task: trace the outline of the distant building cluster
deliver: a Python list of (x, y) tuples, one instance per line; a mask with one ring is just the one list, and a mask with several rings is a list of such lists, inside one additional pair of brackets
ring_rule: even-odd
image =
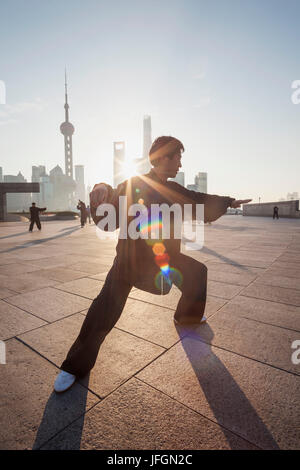
[(288, 192), (286, 198), (280, 198), (279, 201), (286, 201), (295, 200), (299, 200), (299, 196), (298, 192), (290, 192), (289, 194)]
[(199, 192), (206, 193), (207, 193), (207, 173), (205, 172), (198, 172), (194, 179), (194, 184), (189, 184), (187, 185), (187, 189)]
[[(75, 178), (74, 180), (72, 141), (72, 136), (75, 130), (74, 126), (69, 120), (69, 108), (67, 92), (67, 83), (65, 79), (65, 121), (60, 125), (60, 130), (64, 137), (65, 169), (65, 173), (58, 164), (47, 175), (46, 167), (42, 165), (36, 166), (32, 166), (32, 171), (31, 182), (37, 182), (40, 186), (40, 192), (35, 194), (27, 194), (17, 193), (7, 194), (7, 212), (18, 212), (27, 211), (32, 202), (35, 202), (38, 206), (47, 207), (47, 210), (53, 211), (76, 210), (78, 199), (86, 203), (86, 195), (84, 177), (84, 165), (75, 165)], [(16, 175), (4, 175), (0, 166), (0, 182), (27, 182), (21, 172)]]

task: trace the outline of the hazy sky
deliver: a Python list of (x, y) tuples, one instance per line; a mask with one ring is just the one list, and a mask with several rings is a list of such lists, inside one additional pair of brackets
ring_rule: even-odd
[(142, 151), (142, 121), (144, 113), (152, 116), (153, 138), (160, 135), (174, 135), (184, 142), (183, 169), (186, 174), (186, 183), (191, 183), (197, 171), (208, 171), (208, 193), (252, 198), (257, 202), (259, 195), (265, 201), (275, 200), (291, 191), (300, 191), (300, 106), (291, 102), (291, 83), (300, 78), (299, 44), (300, 40), (300, 0), (292, 0), (62, 0), (0, 0), (0, 79), (6, 83), (6, 105), (0, 103), (0, 164), (5, 174), (15, 174), (20, 170), (30, 182), (32, 165), (45, 164), (48, 171), (58, 164), (64, 169), (64, 143), (58, 127), (64, 119), (64, 67), (68, 70), (70, 118), (75, 127), (73, 139), (74, 164), (84, 164), (86, 169), (86, 183), (91, 185), (102, 180), (112, 184), (112, 144), (114, 140), (125, 140), (128, 157), (138, 157)]

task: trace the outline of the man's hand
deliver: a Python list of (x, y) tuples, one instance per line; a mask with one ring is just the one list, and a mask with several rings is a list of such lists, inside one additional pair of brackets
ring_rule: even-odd
[(251, 199), (247, 199), (245, 200), (236, 200), (232, 201), (231, 206), (229, 207), (234, 208), (238, 208), (242, 205), (240, 204), (245, 204), (250, 202), (253, 200)]
[(93, 190), (89, 193), (90, 199), (90, 206), (96, 208), (107, 200), (108, 192), (106, 185), (102, 183), (94, 185)]

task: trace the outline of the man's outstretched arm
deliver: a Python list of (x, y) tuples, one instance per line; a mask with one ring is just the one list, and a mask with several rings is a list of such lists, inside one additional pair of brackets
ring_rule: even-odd
[(188, 203), (192, 203), (194, 207), (193, 218), (196, 217), (196, 204), (204, 204), (204, 222), (211, 222), (216, 220), (220, 217), (226, 213), (228, 207), (237, 208), (241, 206), (241, 204), (245, 204), (251, 201), (251, 199), (239, 200), (228, 196), (224, 196), (212, 195), (191, 190), (187, 189), (175, 182), (171, 182), (172, 186), (183, 198), (180, 202)]
[[(118, 214), (119, 206), (119, 196), (124, 195), (126, 191), (126, 185), (127, 181), (122, 182), (124, 183), (119, 184), (115, 190), (109, 185), (105, 183), (101, 183), (94, 185), (93, 189), (90, 194), (90, 208), (91, 216), (96, 226), (101, 220), (104, 216), (97, 216), (96, 214), (98, 206), (105, 203), (112, 204), (115, 208)], [(117, 227), (118, 229), (118, 216), (117, 218)]]

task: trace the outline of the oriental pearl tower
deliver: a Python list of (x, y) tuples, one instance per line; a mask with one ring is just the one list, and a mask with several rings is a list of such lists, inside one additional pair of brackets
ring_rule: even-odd
[(60, 130), (64, 136), (65, 156), (65, 175), (69, 177), (73, 180), (73, 164), (72, 141), (72, 136), (75, 130), (73, 124), (69, 122), (69, 108), (67, 92), (67, 82), (66, 71), (65, 74), (65, 106), (64, 104), (65, 112), (65, 122), (61, 123)]

